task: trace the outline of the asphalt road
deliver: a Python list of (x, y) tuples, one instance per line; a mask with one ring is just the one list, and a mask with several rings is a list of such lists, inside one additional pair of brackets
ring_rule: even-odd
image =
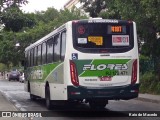
[(148, 102), (141, 101), (134, 99), (126, 101), (109, 101), (109, 103), (104, 110), (96, 110), (94, 111), (90, 109), (88, 104), (74, 104), (63, 106), (55, 106), (52, 110), (48, 111), (45, 106), (45, 102), (43, 99), (39, 99), (35, 101), (31, 101), (29, 97), (29, 93), (25, 92), (24, 89), (24, 83), (21, 83), (16, 81), (0, 80), (0, 90), (16, 107), (18, 109), (21, 111), (42, 111), (42, 115), (48, 114), (46, 115), (48, 116), (52, 115), (51, 116), (53, 117), (38, 118), (34, 118), (34, 120), (50, 120), (54, 118), (54, 119), (59, 120), (66, 120), (71, 119), (71, 120), (76, 118), (77, 120), (82, 119), (91, 119), (100, 120), (98, 119), (105, 120), (115, 120), (113, 119), (120, 120), (126, 120), (130, 119), (130, 120), (134, 119), (141, 120), (151, 120), (149, 119), (159, 120), (160, 118), (154, 117), (120, 117), (123, 116), (128, 116), (130, 112), (132, 115), (138, 111), (138, 113), (142, 113), (142, 114), (146, 112), (156, 113), (160, 112), (160, 104)]

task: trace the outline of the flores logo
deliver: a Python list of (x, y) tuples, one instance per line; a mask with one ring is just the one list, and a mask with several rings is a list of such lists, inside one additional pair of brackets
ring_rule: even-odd
[(89, 65), (84, 65), (83, 67), (83, 71), (88, 70), (94, 71), (97, 70), (101, 70), (101, 71), (106, 69), (115, 70), (127, 70), (128, 68), (127, 64), (106, 64), (108, 65), (104, 64), (102, 64), (95, 66), (96, 65), (87, 64)]

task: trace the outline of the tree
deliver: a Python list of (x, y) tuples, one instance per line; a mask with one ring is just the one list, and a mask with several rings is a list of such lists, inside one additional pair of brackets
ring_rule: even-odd
[(3, 63), (8, 66), (11, 62), (12, 60), (12, 56), (14, 56), (15, 52), (15, 50), (13, 53), (13, 47), (14, 47), (13, 43), (14, 42), (9, 39), (14, 39), (14, 35), (13, 32), (4, 32), (6, 33), (2, 32), (4, 33), (0, 33), (3, 34), (3, 38), (0, 42), (0, 47), (1, 45), (0, 50), (0, 63)]
[[(46, 35), (52, 31), (56, 28), (68, 21), (76, 19), (82, 19), (87, 18), (86, 16), (81, 14), (80, 11), (80, 10), (74, 8), (72, 11), (66, 10), (62, 10), (59, 12), (53, 8), (49, 8), (47, 11), (43, 11), (29, 14), (23, 14), (23, 18), (28, 18), (29, 20), (34, 22), (33, 26), (32, 27), (22, 26), (24, 27), (20, 30), (16, 32), (10, 31), (5, 31), (1, 32), (0, 41), (0, 62), (5, 64), (8, 65), (12, 63), (14, 66), (18, 64), (19, 62), (20, 61), (24, 59), (24, 49), (32, 43), (33, 43)], [(17, 40), (20, 44), (20, 47), (16, 48), (15, 49), (15, 44)]]
[(91, 17), (98, 17), (100, 12), (104, 9), (106, 9), (107, 4), (105, 0), (80, 0), (81, 3), (84, 3), (83, 8), (86, 12), (89, 12)]
[(19, 7), (23, 4), (27, 4), (29, 2), (26, 0), (1, 0), (0, 3), (0, 12), (2, 12), (4, 8), (7, 8), (11, 6), (11, 5), (15, 5)]
[(2, 22), (5, 26), (5, 30), (10, 31), (16, 32), (21, 31), (23, 27), (32, 27), (36, 24), (35, 21), (34, 16), (31, 15), (33, 14), (26, 14), (21, 11), (18, 6), (11, 6), (9, 7), (4, 10), (3, 10), (1, 18)]
[(54, 8), (52, 7), (50, 8), (49, 8), (45, 11), (39, 11), (41, 12), (37, 11), (35, 14), (36, 21), (41, 21), (45, 23), (52, 21), (59, 16), (59, 12)]
[(2, 13), (2, 21), (5, 25), (5, 30), (10, 31), (17, 32), (21, 30), (25, 24), (25, 19), (23, 14), (21, 10), (17, 7), (10, 6), (12, 7), (10, 7), (4, 10), (6, 11)]
[(0, 72), (4, 72), (2, 71), (7, 70), (7, 68), (5, 64), (1, 63), (0, 64)]

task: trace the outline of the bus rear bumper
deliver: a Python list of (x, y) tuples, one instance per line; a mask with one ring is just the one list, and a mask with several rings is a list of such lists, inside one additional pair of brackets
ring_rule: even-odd
[(122, 99), (123, 100), (127, 100), (132, 99), (138, 97), (139, 89), (139, 84), (134, 84), (136, 85), (129, 85), (117, 87), (101, 88), (91, 88), (79, 86), (80, 87), (70, 86), (67, 87), (68, 91), (68, 99), (74, 100), (83, 99), (99, 99), (114, 100), (118, 100)]

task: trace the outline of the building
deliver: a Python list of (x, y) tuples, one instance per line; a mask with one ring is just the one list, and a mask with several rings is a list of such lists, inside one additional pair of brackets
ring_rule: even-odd
[(71, 10), (74, 5), (76, 8), (80, 8), (82, 5), (79, 0), (69, 0), (64, 6), (64, 8)]
[(84, 14), (89, 17), (89, 13), (86, 13), (82, 7), (83, 7), (83, 4), (79, 2), (81, 1), (79, 0), (69, 0), (64, 6), (65, 9), (71, 10), (74, 6), (79, 9), (80, 9), (81, 13)]

